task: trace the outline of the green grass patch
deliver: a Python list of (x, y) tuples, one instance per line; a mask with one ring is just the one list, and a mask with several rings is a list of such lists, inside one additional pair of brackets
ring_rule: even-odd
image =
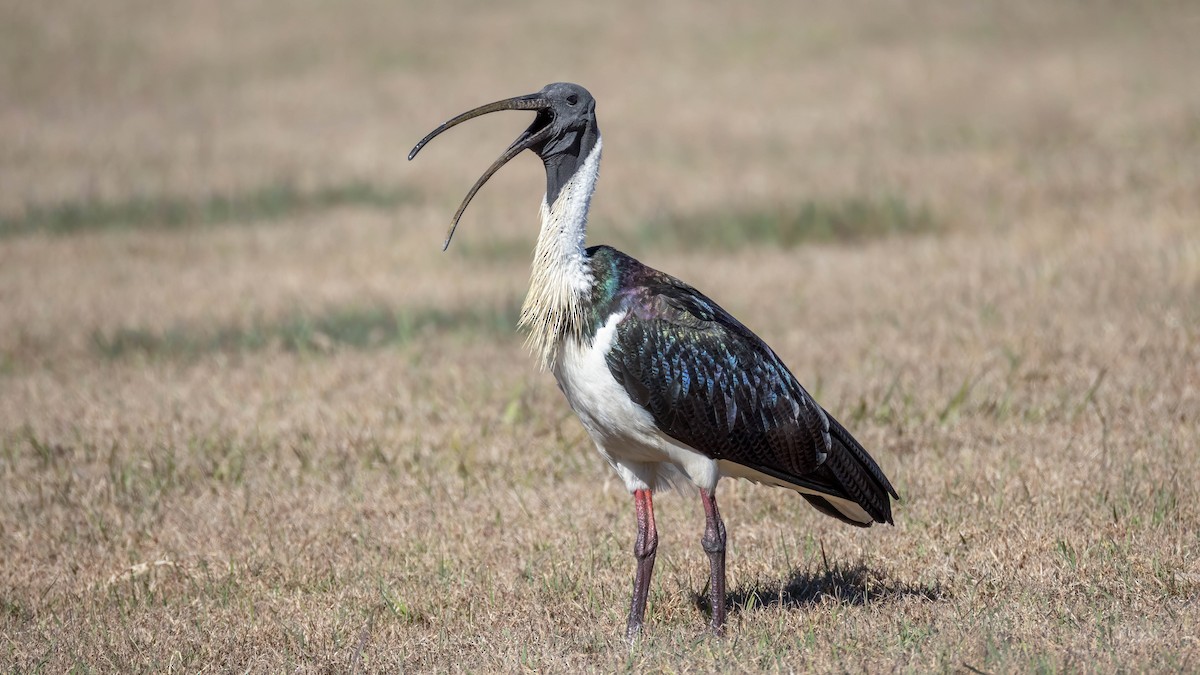
[(144, 228), (171, 229), (193, 226), (282, 219), (293, 215), (347, 206), (387, 209), (414, 200), (413, 194), (407, 189), (380, 186), (364, 181), (353, 181), (307, 189), (286, 181), (266, 185), (244, 192), (194, 197), (143, 195), (112, 201), (89, 199), (66, 201), (50, 205), (30, 205), (19, 215), (0, 215), (0, 236), (12, 236), (40, 232), (62, 235), (88, 231)]
[(273, 348), (291, 352), (325, 352), (340, 348), (367, 349), (405, 344), (418, 337), (431, 334), (498, 337), (515, 336), (518, 311), (515, 302), (500, 306), (467, 308), (452, 310), (429, 308), (399, 310), (383, 307), (333, 310), (323, 314), (299, 313), (272, 321), (254, 321), (246, 325), (225, 326), (214, 329), (196, 326), (180, 326), (161, 331), (138, 328), (122, 328), (112, 332), (94, 332), (91, 338), (95, 350), (105, 358), (116, 359), (135, 354), (164, 358), (193, 358), (215, 352), (235, 353)]
[(794, 204), (773, 205), (762, 208), (724, 210), (694, 214), (672, 214), (642, 224), (632, 235), (635, 244), (690, 250), (738, 248), (755, 244), (788, 248), (809, 242), (858, 242), (889, 236), (932, 232), (940, 229), (938, 221), (926, 205), (915, 206), (900, 197), (869, 198), (853, 197), (834, 201), (809, 200)]
[[(609, 243), (636, 255), (640, 251), (659, 249), (691, 251), (730, 250), (753, 246), (791, 248), (805, 243), (820, 242), (856, 243), (891, 236), (904, 236), (943, 231), (942, 224), (927, 205), (914, 206), (900, 197), (851, 197), (832, 201), (809, 200), (794, 204), (777, 204), (758, 209), (732, 209), (703, 213), (671, 213), (641, 222), (631, 230), (613, 230), (601, 224), (589, 243)], [(531, 229), (529, 237), (477, 239), (459, 237), (450, 249), (458, 255), (469, 259), (507, 261), (531, 257), (536, 233)]]

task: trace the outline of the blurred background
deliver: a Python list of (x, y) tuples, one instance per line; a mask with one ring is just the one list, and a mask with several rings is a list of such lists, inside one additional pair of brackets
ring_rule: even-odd
[[(713, 668), (748, 650), (755, 666), (981, 668), (1194, 666), (1198, 554), (1196, 425), (1200, 412), (1200, 9), (1193, 2), (577, 3), (7, 1), (0, 10), (0, 449), (1, 632), (0, 663), (131, 667), (452, 667), (468, 656), (496, 668), (663, 667), (678, 657)], [(731, 583), (742, 595), (733, 630), (754, 643), (701, 649), (689, 642), (704, 570), (692, 500), (671, 500), (659, 524), (671, 564), (656, 582), (650, 619), (665, 649), (631, 656), (617, 638), (627, 588), (629, 506), (545, 373), (538, 373), (514, 329), (546, 179), (531, 153), (509, 164), (475, 198), (448, 253), (439, 251), (451, 215), (474, 180), (530, 121), (525, 113), (490, 114), (439, 137), (411, 164), (405, 154), (425, 133), (454, 114), (557, 81), (579, 82), (595, 95), (605, 154), (588, 236), (696, 284), (769, 341), (813, 393), (870, 447), (904, 495), (894, 528), (859, 534), (815, 519), (790, 494), (730, 484)], [(849, 567), (831, 572), (820, 563), (825, 550)], [(883, 597), (884, 610), (838, 598)]]
[(392, 2), (200, 3), (11, 3), (4, 15), (0, 166), (0, 232), (6, 241), (6, 327), (0, 340), (9, 359), (26, 343), (69, 342), (56, 323), (69, 313), (76, 332), (163, 327), (203, 318), (227, 321), (355, 302), (444, 304), (465, 295), (519, 296), (524, 279), (476, 284), (465, 271), (482, 262), (520, 258), (531, 244), (543, 181), (532, 156), (502, 173), (467, 214), (463, 239), (449, 257), (433, 255), (450, 212), (474, 179), (527, 123), (524, 115), (497, 115), (456, 130), (410, 165), (405, 152), (432, 126), (469, 107), (562, 80), (579, 81), (596, 95), (607, 156), (592, 221), (593, 240), (619, 243), (659, 265), (681, 248), (793, 244), (806, 239), (870, 239), (895, 232), (958, 235), (1026, 228), (1067, 229), (1119, 218), (1131, 227), (1161, 214), (1194, 213), (1197, 202), (1200, 92), (1195, 13), (1186, 3), (1128, 6), (1118, 3), (776, 3), (752, 8), (686, 4), (563, 6)]

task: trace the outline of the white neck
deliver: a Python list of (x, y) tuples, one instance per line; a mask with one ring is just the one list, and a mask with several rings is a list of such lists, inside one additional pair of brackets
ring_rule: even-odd
[(548, 205), (544, 196), (540, 209), (541, 227), (534, 252), (530, 288), (522, 307), (520, 326), (530, 329), (527, 344), (545, 369), (552, 366), (561, 341), (568, 336), (581, 337), (584, 323), (583, 304), (593, 280), (584, 248), (588, 210), (598, 175), (602, 141), (597, 137), (594, 147), (576, 172), (562, 188), (553, 204)]

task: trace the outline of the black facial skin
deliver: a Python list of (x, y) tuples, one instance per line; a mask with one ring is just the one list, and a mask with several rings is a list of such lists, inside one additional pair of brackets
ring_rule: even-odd
[(547, 174), (546, 202), (552, 206), (563, 187), (575, 173), (593, 150), (600, 137), (595, 114), (595, 100), (587, 90), (573, 83), (552, 83), (536, 93), (495, 102), (473, 109), (453, 118), (432, 131), (415, 146), (408, 157), (411, 161), (427, 143), (444, 131), (474, 117), (501, 110), (530, 110), (538, 112), (534, 121), (484, 173), (471, 188), (455, 215), (443, 248), (447, 248), (459, 221), (468, 204), (481, 187), (507, 162), (526, 149), (533, 150), (543, 161)]
[(542, 160), (547, 171), (547, 183), (546, 200), (551, 205), (555, 202), (563, 186), (567, 183), (593, 150), (600, 136), (595, 114), (595, 101), (588, 91), (577, 85), (568, 83), (557, 83), (546, 86), (540, 93), (551, 103), (550, 120), (544, 120), (541, 112), (529, 130), (535, 130), (539, 124), (549, 124), (554, 130), (550, 138), (539, 147), (532, 147)]

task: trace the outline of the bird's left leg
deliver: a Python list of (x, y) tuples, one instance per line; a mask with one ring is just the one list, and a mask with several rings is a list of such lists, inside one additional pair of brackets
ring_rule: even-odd
[(710, 580), (711, 626), (713, 633), (719, 636), (723, 634), (726, 614), (725, 563), (726, 539), (726, 530), (718, 510), (714, 488), (711, 492), (701, 488), (700, 493), (706, 516), (706, 528), (701, 543), (709, 558), (710, 564)]

